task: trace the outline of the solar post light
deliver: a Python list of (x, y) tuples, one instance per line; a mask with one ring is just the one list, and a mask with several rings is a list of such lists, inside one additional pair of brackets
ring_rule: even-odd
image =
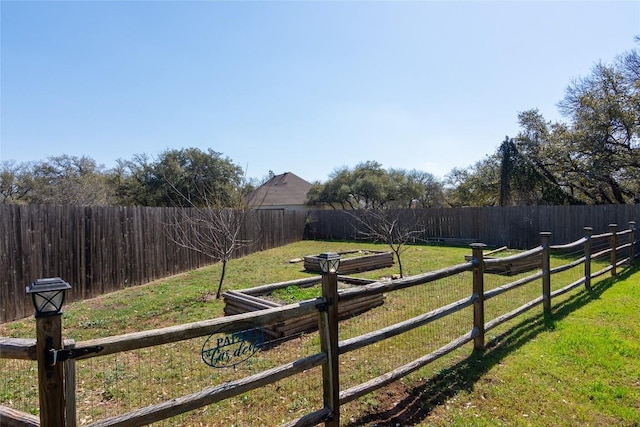
[(340, 255), (334, 252), (327, 252), (325, 253), (321, 253), (318, 257), (320, 269), (323, 274), (333, 273), (333, 274), (337, 273), (340, 261)]
[(33, 303), (35, 310), (35, 318), (57, 315), (62, 313), (61, 309), (65, 298), (65, 292), (71, 288), (70, 284), (57, 277), (53, 278), (38, 279), (29, 285), (26, 290), (27, 294), (31, 294)]
[(61, 317), (65, 294), (71, 287), (68, 283), (59, 278), (53, 278), (37, 279), (26, 288), (26, 292), (31, 295), (35, 310), (36, 324), (36, 346), (38, 366), (39, 399), (40, 415), (40, 426), (45, 427), (56, 427), (65, 425), (65, 404), (63, 370), (63, 364), (54, 362), (56, 351), (62, 347)]
[(319, 307), (323, 321), (323, 327), (321, 327), (321, 335), (326, 339), (321, 339), (321, 350), (327, 354), (327, 361), (323, 366), (324, 406), (332, 411), (330, 416), (325, 423), (325, 427), (340, 427), (339, 380), (338, 369), (339, 365), (338, 348), (338, 297), (337, 284), (338, 278), (337, 273), (340, 261), (340, 255), (334, 252), (327, 252), (318, 255), (319, 264), (322, 274), (322, 294), (324, 301)]
[[(101, 351), (103, 348), (99, 346), (76, 349), (64, 349), (62, 341), (62, 326), (61, 322), (62, 308), (67, 290), (71, 289), (71, 285), (57, 277), (51, 278), (37, 279), (26, 288), (26, 293), (31, 295), (35, 311), (36, 325), (36, 348), (38, 367), (40, 427), (64, 427), (66, 414), (64, 384), (64, 366), (63, 361), (90, 353)], [(75, 417), (75, 413), (68, 416)]]

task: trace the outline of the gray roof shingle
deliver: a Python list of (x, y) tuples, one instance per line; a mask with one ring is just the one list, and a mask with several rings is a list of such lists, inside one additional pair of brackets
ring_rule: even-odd
[(286, 172), (275, 176), (247, 196), (246, 201), (249, 206), (256, 207), (287, 206), (299, 206), (304, 205), (306, 200), (308, 191), (312, 186), (312, 184), (290, 172)]

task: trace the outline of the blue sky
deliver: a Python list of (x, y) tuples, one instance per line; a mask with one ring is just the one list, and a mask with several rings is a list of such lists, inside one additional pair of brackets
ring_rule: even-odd
[(453, 167), (466, 167), (494, 152), (505, 136), (518, 133), (517, 112), (537, 108), (548, 120), (561, 120), (557, 106), (572, 79), (588, 75), (595, 62), (611, 63), (616, 56), (638, 46), (633, 37), (640, 34), (640, 2), (411, 1), (210, 1), (38, 2), (0, 1), (1, 26), (0, 77), (1, 126), (0, 160), (31, 161), (58, 154), (87, 155), (108, 168), (119, 158), (130, 159), (141, 152), (154, 156), (167, 149), (194, 147), (217, 150), (247, 171), (248, 178), (290, 171), (309, 181), (325, 181), (336, 168), (374, 159), (387, 168), (419, 169), (443, 178)]

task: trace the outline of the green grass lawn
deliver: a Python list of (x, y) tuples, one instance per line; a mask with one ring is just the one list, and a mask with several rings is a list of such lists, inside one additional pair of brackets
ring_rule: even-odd
[[(190, 322), (223, 315), (223, 302), (212, 298), (218, 283), (221, 267), (219, 263), (203, 268), (87, 300), (65, 304), (63, 317), (65, 338), (73, 338), (77, 341)], [(290, 245), (253, 254), (239, 259), (231, 260), (228, 265), (223, 291), (248, 288), (266, 284), (308, 277), (318, 274), (305, 272), (302, 262), (290, 263), (293, 259), (328, 251), (346, 251), (358, 249), (387, 250), (387, 245), (344, 242), (301, 241)], [(464, 262), (464, 255), (470, 253), (469, 248), (453, 248), (418, 246), (410, 246), (405, 255), (405, 275), (417, 274), (450, 265)], [(21, 337), (33, 337), (35, 324), (32, 317), (24, 320), (0, 325), (0, 336)], [(375, 279), (397, 273), (397, 265), (387, 268), (358, 274), (359, 277)]]
[(590, 293), (586, 291), (576, 292), (553, 307), (553, 316), (546, 318), (541, 315), (521, 321), (516, 320), (505, 330), (491, 340), (485, 354), (472, 354), (425, 381), (412, 383), (413, 390), (400, 395), (401, 400), (392, 408), (383, 408), (355, 421), (352, 425), (496, 426), (640, 426), (640, 294), (640, 271), (637, 267), (621, 274), (617, 280), (609, 279), (598, 282)]
[[(624, 272), (618, 281), (596, 280), (591, 293), (576, 290), (554, 301), (552, 318), (543, 318), (540, 306), (487, 334), (488, 348), (484, 354), (473, 354), (469, 345), (382, 390), (343, 407), (343, 424), (358, 425), (640, 425), (640, 311), (640, 272)], [(236, 372), (209, 369), (198, 359), (203, 338), (78, 362), (78, 417), (81, 424), (189, 393), (317, 352), (319, 340), (317, 333), (310, 333), (258, 354)], [(65, 306), (63, 336), (79, 341), (223, 316), (223, 302), (212, 299), (221, 266), (213, 266)], [(289, 380), (167, 421), (165, 425), (277, 425), (321, 407), (318, 368)], [(358, 384), (432, 350), (469, 329), (470, 310), (429, 326), (341, 357), (342, 389)], [(383, 245), (355, 243), (304, 241), (230, 261), (224, 290), (246, 288), (310, 276), (300, 263), (289, 263), (292, 259), (323, 252), (359, 249), (386, 249)], [(341, 324), (341, 340), (394, 323), (469, 295), (471, 291), (470, 273), (460, 277), (387, 294), (384, 305)], [(37, 396), (33, 392), (33, 362), (7, 362), (0, 359), (3, 372), (8, 372), (0, 382), (0, 403), (33, 413), (37, 412)], [(406, 275), (413, 275), (463, 262), (470, 249), (429, 246), (409, 246), (402, 259)], [(488, 301), (488, 320), (541, 294), (539, 284), (533, 284)], [(31, 338), (35, 336), (33, 318), (0, 325), (0, 336)], [(397, 273), (396, 266), (357, 275), (375, 279)], [(489, 276), (485, 286), (491, 289), (518, 277)], [(576, 271), (559, 274), (564, 285), (576, 279)], [(555, 258), (554, 265), (567, 261)]]

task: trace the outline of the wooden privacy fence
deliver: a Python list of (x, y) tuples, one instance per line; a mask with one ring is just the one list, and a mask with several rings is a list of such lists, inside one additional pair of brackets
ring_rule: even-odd
[[(445, 244), (467, 244), (463, 242), (482, 242), (488, 245), (497, 247), (504, 246), (523, 250), (537, 246), (539, 242), (538, 231), (545, 230), (552, 232), (552, 244), (573, 241), (581, 237), (583, 224), (594, 224), (604, 228), (593, 230), (597, 232), (606, 231), (606, 224), (614, 223), (625, 224), (640, 217), (640, 204), (629, 205), (526, 206), (508, 207), (475, 207), (453, 208), (409, 209), (397, 211), (400, 228), (404, 225), (410, 228), (423, 230), (422, 234), (415, 236), (417, 240)], [(310, 238), (317, 239), (350, 241), (363, 237), (357, 233), (358, 223), (352, 215), (358, 215), (358, 211), (318, 210), (311, 212), (312, 223), (308, 228)]]
[[(43, 205), (0, 205), (0, 324), (30, 315), (29, 303), (23, 291), (28, 284), (41, 277), (62, 277), (73, 286), (69, 296), (70, 301), (87, 298), (154, 280), (210, 264), (211, 259), (175, 244), (168, 226), (180, 211), (176, 208), (136, 207), (90, 207)], [(445, 243), (480, 241), (492, 246), (506, 246), (523, 249), (538, 245), (538, 230), (552, 231), (552, 239), (558, 242), (574, 241), (580, 236), (582, 224), (626, 223), (640, 216), (640, 205), (589, 205), (585, 206), (544, 206), (420, 209), (401, 210), (400, 216), (404, 222), (416, 224), (418, 220), (424, 232), (420, 240)], [(324, 210), (301, 211), (285, 210), (260, 210), (256, 215), (259, 226), (253, 232), (245, 231), (243, 237), (256, 243), (237, 251), (238, 256), (295, 242), (303, 239), (354, 240), (359, 237), (351, 218), (342, 211)]]
[[(25, 317), (31, 314), (30, 303), (24, 293), (25, 286), (41, 277), (64, 277), (73, 287), (68, 296), (70, 301), (84, 299), (194, 269), (212, 263), (211, 259), (195, 251), (184, 248), (175, 243), (177, 230), (170, 225), (175, 218), (180, 218), (183, 211), (177, 208), (123, 207), (93, 207), (38, 205), (0, 205), (0, 323)], [(302, 240), (307, 212), (279, 210), (261, 210), (254, 213), (256, 227), (242, 231), (242, 238), (255, 243), (237, 250), (236, 257)]]
[[(442, 269), (396, 280), (375, 282), (337, 293), (337, 274), (322, 274), (322, 297), (285, 306), (176, 326), (67, 344), (79, 351), (100, 346), (101, 352), (82, 355), (64, 362), (66, 406), (57, 411), (49, 408), (46, 414), (41, 407), (40, 425), (76, 425), (76, 369), (81, 359), (98, 358), (117, 353), (160, 345), (218, 333), (232, 333), (244, 330), (250, 325), (266, 326), (315, 313), (319, 328), (319, 347), (316, 353), (240, 379), (212, 386), (191, 394), (154, 404), (88, 424), (92, 426), (139, 426), (165, 419), (268, 385), (318, 366), (322, 366), (322, 406), (283, 425), (288, 426), (339, 425), (342, 406), (407, 375), (470, 342), (475, 350), (484, 349), (486, 332), (541, 304), (545, 313), (551, 313), (553, 299), (582, 285), (589, 290), (593, 279), (606, 273), (615, 276), (619, 268), (632, 262), (636, 256), (635, 223), (631, 222), (629, 229), (618, 232), (613, 224), (607, 233), (593, 234), (591, 228), (584, 228), (584, 237), (565, 245), (550, 245), (551, 233), (540, 233), (541, 245), (524, 252), (502, 258), (484, 259), (483, 244), (472, 244), (472, 255), (469, 261)], [(472, 278), (464, 298), (371, 332), (339, 341), (338, 306), (346, 302), (363, 296), (393, 293), (405, 289), (433, 284), (440, 280), (470, 273)], [(431, 323), (470, 308), (467, 331), (439, 348), (363, 383), (344, 389), (340, 388), (340, 357)], [(541, 295), (516, 308), (487, 319), (486, 302), (502, 295), (534, 283), (541, 284)], [(488, 290), (486, 268), (517, 263), (530, 258), (538, 259), (538, 265), (525, 276)], [(0, 342), (0, 355), (4, 358), (36, 360), (36, 340), (2, 338)], [(8, 425), (37, 425), (34, 417), (6, 407), (0, 407), (0, 417)], [(553, 251), (578, 256), (565, 264), (552, 267), (550, 260)], [(582, 266), (579, 279), (566, 283), (555, 279), (560, 273)], [(57, 412), (65, 418), (57, 424), (52, 420)], [(592, 266), (606, 263), (599, 271), (591, 272)]]

